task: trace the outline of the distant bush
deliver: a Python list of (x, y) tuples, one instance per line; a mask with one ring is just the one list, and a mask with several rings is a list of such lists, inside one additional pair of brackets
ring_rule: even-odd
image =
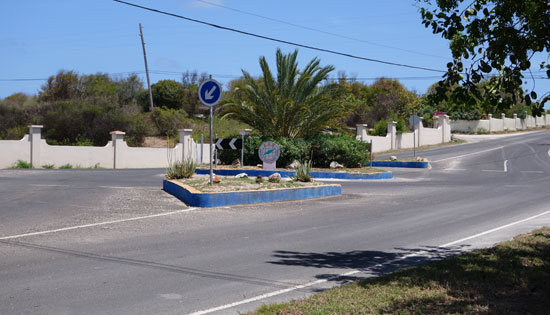
[[(284, 168), (295, 160), (302, 161), (309, 157), (310, 144), (302, 139), (280, 138), (276, 139), (269, 137), (251, 136), (247, 136), (245, 140), (244, 159), (245, 165), (256, 165), (262, 163), (258, 155), (258, 149), (263, 142), (270, 141), (276, 142), (280, 150), (280, 156), (277, 162), (277, 165)], [(220, 150), (218, 156), (223, 164), (230, 164), (236, 159), (240, 159), (241, 154), (241, 150)], [(228, 137), (229, 138), (241, 137), (239, 134), (238, 136)]]
[(453, 120), (470, 120), (468, 121), (475, 120), (480, 120), (482, 117), (481, 113), (476, 109), (473, 109), (473, 110), (466, 112), (462, 110), (456, 111), (450, 113), (450, 119)]
[(335, 161), (349, 168), (356, 168), (359, 164), (363, 165), (368, 162), (369, 154), (369, 144), (348, 136), (318, 135), (311, 139), (311, 158), (314, 166), (317, 167), (328, 168), (331, 162)]
[[(335, 136), (326, 134), (316, 136), (308, 140), (283, 138), (274, 139), (269, 137), (251, 136), (247, 136), (245, 140), (244, 161), (246, 165), (256, 165), (262, 163), (258, 155), (258, 150), (261, 144), (266, 141), (272, 141), (278, 144), (281, 154), (276, 164), (280, 167), (285, 167), (296, 160), (298, 161), (311, 160), (314, 167), (328, 167), (332, 161), (336, 161), (348, 167), (356, 167), (359, 163), (364, 164), (368, 162), (368, 155), (369, 145), (354, 138), (347, 136)], [(230, 164), (236, 159), (240, 159), (241, 150), (220, 150), (218, 156), (223, 164)]]
[(111, 139), (110, 132), (116, 130), (120, 130), (126, 132), (125, 138), (129, 145), (134, 146), (140, 145), (143, 141), (145, 136), (151, 132), (151, 124), (144, 115), (140, 113), (136, 105), (128, 105), (121, 107), (109, 105), (98, 105), (80, 101), (59, 101), (44, 105), (41, 110), (41, 123), (45, 126), (42, 132), (44, 137), (50, 144), (77, 145), (88, 145), (103, 146)]
[(178, 129), (182, 129), (186, 125), (187, 113), (182, 109), (175, 109), (163, 107), (159, 108), (157, 106), (154, 110), (151, 116), (151, 120), (152, 120), (157, 130), (160, 135), (174, 137), (178, 134)]
[[(384, 137), (386, 136), (388, 132), (387, 127), (388, 122), (394, 121), (391, 119), (387, 119), (389, 120), (382, 120), (377, 123), (374, 128), (371, 134), (371, 135), (376, 136), (380, 136)], [(397, 134), (401, 134), (407, 132), (409, 132), (407, 125), (404, 119), (403, 118), (399, 118), (395, 120), (396, 122), (396, 132)]]

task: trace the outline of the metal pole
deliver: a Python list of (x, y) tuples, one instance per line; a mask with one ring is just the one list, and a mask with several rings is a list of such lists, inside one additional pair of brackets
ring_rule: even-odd
[(416, 157), (416, 129), (414, 129), (413, 134), (413, 147), (414, 157)]
[[(218, 164), (218, 150), (219, 149), (215, 148), (215, 158), (216, 168)], [(216, 142), (218, 138), (218, 135), (216, 132)]]
[(210, 182), (209, 180), (210, 185), (213, 185), (213, 154), (212, 150), (213, 140), (213, 107), (210, 107), (210, 151), (209, 149), (210, 155)]
[(146, 54), (145, 45), (142, 30), (142, 26), (140, 22), (139, 26), (140, 30), (140, 34), (142, 45), (143, 52), (145, 65), (146, 74), (148, 89), (149, 94), (150, 108), (151, 112), (152, 112), (154, 107), (153, 104), (153, 100), (151, 88), (148, 66)]
[(240, 136), (242, 136), (242, 140), (241, 157), (241, 167), (244, 167), (244, 133)]
[(370, 166), (372, 169), (372, 160), (373, 146), (373, 142), (371, 138), (370, 143), (370, 159), (369, 157), (370, 162)]

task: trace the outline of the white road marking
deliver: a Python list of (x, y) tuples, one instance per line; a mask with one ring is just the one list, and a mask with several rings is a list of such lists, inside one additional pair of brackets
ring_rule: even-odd
[[(208, 309), (187, 314), (190, 315), (202, 315), (231, 308), (237, 306), (257, 301), (286, 293), (320, 284), (342, 277), (348, 276), (363, 272), (365, 271), (353, 270), (348, 272), (325, 279), (318, 280), (293, 287), (272, 292), (235, 302)], [(441, 245), (438, 247), (447, 247), (461, 243), (465, 241), (489, 234), (496, 231), (546, 215), (550, 214), (550, 210), (539, 214), (492, 229), (474, 235)], [(370, 269), (390, 264), (407, 259), (407, 258), (429, 254), (429, 251), (421, 251), (409, 254), (381, 263), (369, 268)]]
[(522, 173), (536, 173), (541, 174), (546, 172), (543, 171), (519, 171)]
[(467, 169), (451, 168), (446, 168), (448, 169), (443, 169), (443, 171), (467, 171)]
[(497, 170), (481, 170), (484, 172), (502, 172), (506, 173), (508, 172), (508, 168), (507, 166), (508, 160), (505, 160), (504, 163), (503, 171)]
[(448, 160), (456, 159), (468, 156), (482, 153), (496, 150), (504, 148), (505, 147), (501, 146), (499, 147), (493, 148), (481, 151), (465, 154), (442, 159), (434, 161), (431, 161), (431, 163), (435, 163)]
[(236, 306), (253, 302), (274, 296), (305, 288), (318, 284), (324, 283), (335, 279), (344, 276), (348, 276), (361, 272), (357, 270), (355, 270), (339, 275), (325, 279), (315, 281), (301, 285), (293, 287), (272, 292), (247, 299), (232, 303), (209, 309), (195, 312), (188, 315), (201, 315), (210, 313), (230, 308)]
[(151, 215), (130, 218), (124, 219), (101, 222), (76, 226), (62, 228), (51, 230), (36, 232), (22, 234), (2, 237), (0, 237), (0, 240), (7, 240), (25, 237), (32, 236), (48, 234), (79, 229), (119, 223), (147, 219), (178, 214), (192, 211), (198, 208), (191, 208), (169, 212)]
[(519, 220), (511, 223), (492, 229), (467, 237), (451, 242), (441, 245), (439, 246), (442, 247), (448, 247), (469, 240), (495, 232), (506, 228), (515, 225), (534, 219), (545, 215), (550, 214), (550, 210), (521, 220)]

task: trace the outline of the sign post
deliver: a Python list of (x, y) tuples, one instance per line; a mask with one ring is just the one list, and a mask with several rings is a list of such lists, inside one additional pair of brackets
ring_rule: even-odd
[(220, 83), (212, 79), (211, 75), (209, 80), (204, 81), (199, 87), (199, 99), (204, 105), (209, 107), (210, 111), (210, 162), (210, 179), (209, 181), (210, 185), (213, 185), (213, 153), (212, 149), (213, 143), (213, 107), (218, 103), (221, 98), (222, 92), (222, 87)]
[(416, 131), (417, 125), (419, 128), (420, 121), (420, 117), (416, 115), (412, 115), (409, 120), (409, 123), (412, 125), (413, 129), (413, 154), (415, 158), (416, 156)]

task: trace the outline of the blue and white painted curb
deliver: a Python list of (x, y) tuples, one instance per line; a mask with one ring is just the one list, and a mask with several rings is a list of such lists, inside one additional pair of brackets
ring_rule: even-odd
[[(333, 179), (356, 180), (368, 180), (391, 179), (393, 177), (391, 172), (383, 172), (366, 174), (364, 173), (331, 172), (330, 172), (310, 172), (310, 177), (318, 179)], [(274, 173), (279, 173), (283, 178), (287, 177), (291, 178), (297, 176), (295, 171), (264, 170), (233, 169), (214, 169), (214, 174), (221, 176), (234, 176), (241, 173), (245, 173), (250, 177), (255, 177), (259, 175), (266, 178)], [(197, 169), (194, 173), (204, 175), (209, 173), (209, 169)]]
[[(373, 167), (391, 167), (412, 168), (428, 168), (429, 166), (429, 162), (423, 162), (425, 161), (420, 162), (416, 161), (373, 161), (372, 164)], [(369, 164), (365, 165), (368, 166)]]
[(201, 207), (216, 207), (243, 204), (268, 203), (269, 202), (298, 200), (341, 195), (342, 189), (340, 185), (329, 184), (320, 186), (266, 190), (256, 191), (243, 191), (212, 193), (202, 193), (187, 185), (170, 180), (163, 180), (163, 190), (171, 194), (185, 203), (190, 206)]

